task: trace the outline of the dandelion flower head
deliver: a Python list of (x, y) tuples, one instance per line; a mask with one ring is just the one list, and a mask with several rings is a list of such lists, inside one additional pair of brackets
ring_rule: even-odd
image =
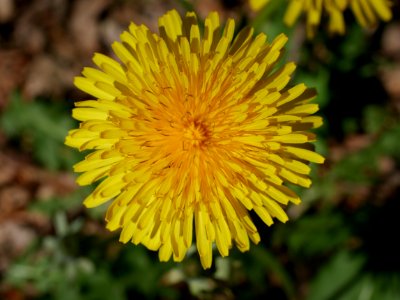
[(106, 214), (107, 228), (113, 231), (121, 228), (120, 241), (141, 244), (159, 253), (160, 261), (182, 261), (194, 238), (204, 269), (212, 265), (212, 250), (214, 245), (222, 256), (227, 256), (234, 244), (241, 251), (249, 250), (250, 242), (259, 243), (260, 235), (249, 214), (253, 210), (269, 227), (276, 219), (285, 223), (288, 219), (283, 207), (289, 203), (299, 204), (300, 198), (282, 183), (286, 181), (305, 187), (310, 187), (308, 162), (322, 163), (324, 158), (311, 150), (310, 144), (316, 136), (308, 130), (322, 125), (321, 117), (313, 116), (319, 105), (310, 102), (315, 96), (315, 91), (301, 83), (289, 89), (287, 85), (295, 68), (294, 62), (276, 68), (287, 39), (284, 35), (277, 36), (270, 44), (262, 33), (254, 37), (252, 28), (245, 28), (234, 37), (234, 21), (230, 18), (222, 30), (217, 12), (212, 12), (205, 20), (204, 33), (201, 34), (196, 15), (190, 11), (182, 19), (176, 10), (171, 10), (159, 19), (159, 34), (153, 33), (144, 25), (131, 24), (128, 31), (122, 33), (120, 42), (115, 42), (112, 47), (120, 62), (101, 54), (95, 54), (93, 60), (98, 68), (84, 68), (82, 77), (75, 78), (75, 86), (92, 96), (93, 100), (79, 101), (73, 111), (73, 117), (81, 122), (79, 128), (70, 130), (65, 143), (80, 150), (92, 149), (85, 159), (74, 166), (74, 171), (83, 173), (77, 178), (78, 185), (86, 185), (103, 180), (84, 201), (85, 206), (93, 208), (111, 200)]

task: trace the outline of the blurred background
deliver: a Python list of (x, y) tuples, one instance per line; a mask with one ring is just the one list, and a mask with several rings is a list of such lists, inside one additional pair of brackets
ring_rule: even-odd
[[(400, 248), (399, 244), (400, 210), (400, 8), (398, 0), (394, 1), (392, 21), (380, 24), (376, 29), (368, 31), (361, 28), (350, 13), (346, 13), (347, 33), (342, 37), (331, 37), (322, 25), (313, 40), (306, 41), (304, 25), (300, 22), (293, 28), (284, 27), (282, 19), (288, 1), (276, 1), (258, 12), (252, 11), (246, 1), (110, 0), (0, 0), (0, 299), (114, 299), (257, 299), (337, 300), (400, 299)], [(234, 17), (238, 28), (251, 24), (259, 32), (266, 32), (270, 40), (282, 32), (289, 36), (285, 61), (295, 60), (298, 66), (293, 83), (302, 82), (319, 90), (318, 100), (325, 123), (318, 131), (317, 150), (328, 158), (326, 163), (313, 170), (313, 185), (309, 190), (296, 188), (303, 200), (302, 204), (288, 209), (290, 220), (287, 224), (276, 224), (269, 228), (256, 218), (262, 242), (243, 254), (234, 249), (228, 258), (215, 257), (213, 267), (205, 272), (201, 267), (195, 250), (181, 263), (159, 263), (157, 255), (141, 246), (125, 245), (118, 242), (118, 233), (110, 233), (104, 227), (103, 215), (107, 206), (89, 210), (82, 207), (82, 200), (92, 189), (75, 186), (72, 165), (84, 155), (62, 145), (68, 130), (78, 125), (70, 116), (74, 101), (88, 97), (73, 87), (73, 77), (78, 75), (84, 66), (92, 66), (91, 57), (95, 51), (113, 56), (110, 46), (131, 21), (157, 30), (157, 18), (173, 7), (180, 11), (195, 10), (202, 19), (211, 11), (217, 10), (223, 18)]]

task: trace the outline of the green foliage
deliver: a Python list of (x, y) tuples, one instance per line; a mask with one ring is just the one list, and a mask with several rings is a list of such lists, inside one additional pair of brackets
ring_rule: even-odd
[(320, 300), (337, 299), (343, 289), (345, 289), (349, 286), (351, 286), (353, 281), (357, 278), (365, 260), (362, 256), (352, 256), (348, 251), (341, 251), (334, 256), (326, 265), (322, 267), (312, 283), (309, 295), (308, 300)]
[(356, 66), (358, 61), (362, 55), (364, 55), (366, 47), (368, 47), (368, 42), (367, 36), (363, 33), (363, 29), (359, 26), (353, 23), (353, 26), (348, 27), (346, 35), (339, 45), (339, 56), (334, 59), (333, 64), (334, 66), (344, 72), (352, 70)]
[(281, 226), (280, 239), (285, 240), (290, 250), (295, 256), (309, 258), (323, 255), (340, 247), (343, 246), (350, 235), (350, 231), (341, 215), (330, 211), (325, 211), (315, 215), (304, 216), (291, 226)]
[[(377, 178), (378, 174), (378, 166), (379, 158), (386, 156), (392, 157), (398, 161), (400, 161), (400, 155), (398, 151), (400, 148), (400, 124), (396, 124), (391, 128), (387, 129), (381, 133), (371, 145), (366, 148), (348, 156), (339, 162), (332, 170), (330, 174), (333, 178), (333, 180), (341, 179), (363, 183), (369, 183)], [(370, 129), (377, 124), (372, 119), (369, 124)], [(358, 172), (353, 172), (353, 170), (358, 170)], [(374, 127), (374, 131), (378, 130)]]
[(388, 300), (397, 299), (400, 294), (400, 275), (397, 273), (375, 274), (364, 270), (364, 266), (366, 261), (366, 257), (358, 253), (356, 254), (345, 250), (339, 252), (331, 258), (332, 259), (322, 266), (311, 284), (308, 300), (345, 300), (362, 299), (379, 300), (383, 299)]
[(264, 6), (262, 9), (252, 21), (251, 25), (255, 30), (256, 34), (260, 32), (264, 33), (268, 36), (270, 41), (271, 41), (277, 36), (282, 33), (286, 34), (287, 36), (291, 35), (292, 30), (286, 26), (281, 22), (282, 18), (281, 17), (284, 12), (285, 7), (281, 5), (280, 1), (273, 1), (268, 5)]
[(261, 245), (257, 246), (253, 246), (250, 251), (249, 254), (244, 257), (239, 257), (237, 252), (232, 256), (235, 257), (241, 262), (241, 266), (236, 272), (242, 273), (242, 275), (235, 274), (235, 268), (232, 269), (230, 280), (234, 282), (235, 278), (245, 276), (249, 282), (251, 289), (246, 289), (237, 291), (238, 297), (241, 299), (250, 299), (254, 298), (254, 295), (266, 293), (267, 290), (273, 287), (267, 283), (267, 277), (270, 276), (280, 283), (287, 297), (293, 298), (295, 294), (295, 288), (289, 273), (288, 273), (279, 257)]
[[(76, 191), (63, 197), (53, 197), (46, 200), (38, 199), (40, 201), (31, 202), (28, 208), (29, 211), (36, 212), (48, 216), (52, 216), (56, 215), (59, 211), (70, 211), (75, 210), (82, 205), (82, 200), (93, 190), (89, 187), (81, 187)], [(92, 218), (99, 219), (100, 215), (104, 215), (104, 206), (92, 210), (88, 211), (88, 212)]]
[(372, 134), (378, 134), (385, 124), (383, 123), (387, 122), (386, 118), (388, 117), (388, 112), (382, 107), (375, 105), (370, 105), (366, 107), (365, 108), (363, 114), (364, 114), (363, 119), (363, 126), (366, 132)]
[(66, 135), (69, 129), (73, 128), (75, 124), (69, 113), (60, 106), (54, 103), (48, 103), (37, 101), (24, 101), (18, 93), (14, 93), (9, 104), (3, 113), (0, 120), (0, 127), (8, 137), (14, 139), (22, 150), (32, 154), (36, 160), (48, 169), (53, 170), (65, 168), (69, 169), (74, 162), (78, 161), (81, 155), (76, 154), (77, 152), (71, 150), (63, 144)]
[(329, 72), (330, 71), (323, 67), (318, 67), (318, 69), (313, 71), (299, 70), (296, 72), (295, 83), (303, 83), (310, 87), (315, 88), (318, 93), (315, 102), (319, 104), (321, 108), (324, 108), (328, 103), (330, 99), (329, 90), (329, 85), (328, 87), (330, 77)]
[[(119, 300), (130, 299), (134, 295), (148, 299), (153, 299), (160, 295), (171, 295), (165, 287), (154, 288), (159, 284), (160, 278), (166, 269), (170, 268), (170, 264), (160, 264), (144, 247), (118, 244), (113, 237), (109, 240), (105, 240), (100, 237), (96, 237), (96, 241), (92, 241), (90, 237), (82, 235), (84, 220), (79, 218), (69, 222), (64, 212), (60, 211), (54, 215), (55, 236), (47, 236), (37, 243), (25, 256), (21, 258), (7, 271), (6, 283), (22, 288), (29, 282), (41, 296), (36, 299), (84, 299), (103, 300), (114, 299)], [(107, 255), (107, 251), (116, 253)], [(38, 256), (34, 253), (42, 253)]]

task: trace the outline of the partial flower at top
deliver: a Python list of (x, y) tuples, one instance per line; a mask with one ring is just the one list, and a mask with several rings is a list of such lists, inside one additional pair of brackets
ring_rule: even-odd
[(390, 7), (392, 1), (384, 0), (350, 0), (350, 6), (359, 24), (365, 28), (369, 28), (374, 27), (378, 24), (379, 20), (388, 21), (392, 18), (392, 13)]
[(80, 186), (103, 180), (83, 202), (88, 207), (95, 207), (112, 200), (106, 215), (107, 229), (112, 230), (122, 229), (119, 241), (143, 245), (158, 252), (161, 261), (173, 260), (181, 261), (191, 246), (194, 232), (197, 247), (203, 268), (211, 267), (213, 244), (222, 256), (227, 256), (234, 244), (243, 252), (249, 249), (251, 241), (258, 243), (261, 237), (249, 214), (252, 209), (269, 227), (275, 218), (282, 222), (289, 220), (283, 208), (288, 203), (300, 204), (300, 198), (282, 183), (288, 182), (308, 188), (311, 184), (309, 162), (322, 163), (325, 159), (311, 150), (315, 135), (308, 130), (322, 125), (322, 118), (313, 115), (318, 109), (318, 105), (311, 102), (316, 92), (302, 84), (289, 88), (287, 85), (295, 68), (294, 62), (277, 68), (287, 38), (282, 34), (269, 43), (264, 33), (253, 37), (253, 28), (245, 28), (234, 38), (234, 22), (231, 18), (221, 30), (218, 13), (211, 13), (205, 20), (204, 34), (201, 34), (196, 15), (190, 12), (182, 19), (174, 9), (159, 19), (159, 34), (153, 33), (144, 25), (131, 24), (128, 31), (122, 33), (120, 42), (115, 42), (112, 47), (120, 62), (101, 54), (95, 54), (93, 59), (98, 68), (84, 68), (82, 77), (75, 78), (75, 85), (94, 99), (78, 102), (72, 116), (81, 122), (79, 128), (71, 130), (66, 138), (66, 144), (81, 150), (94, 150), (73, 168), (77, 172), (82, 172), (77, 181)]
[(345, 30), (345, 24), (343, 16), (343, 12), (347, 4), (347, 0), (291, 0), (284, 16), (284, 23), (289, 26), (292, 26), (303, 11), (306, 15), (306, 23), (307, 37), (312, 39), (321, 22), (321, 18), (325, 16), (325, 12), (328, 16), (328, 29), (330, 33), (339, 34), (344, 34)]
[(270, 0), (249, 0), (249, 5), (252, 10), (256, 12), (260, 11)]
[(349, 6), (355, 15), (360, 25), (366, 28), (370, 28), (376, 26), (379, 20), (388, 21), (393, 17), (390, 8), (390, 1), (386, 0), (289, 0), (290, 2), (284, 17), (284, 23), (289, 26), (292, 26), (303, 11), (306, 15), (307, 38), (313, 38), (321, 22), (321, 19), (327, 16), (328, 26), (328, 31), (333, 34), (338, 34), (343, 35), (345, 32), (345, 25), (343, 13)]

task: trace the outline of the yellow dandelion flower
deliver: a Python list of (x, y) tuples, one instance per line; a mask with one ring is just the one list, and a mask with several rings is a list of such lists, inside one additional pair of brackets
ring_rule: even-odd
[(205, 20), (204, 34), (201, 34), (195, 14), (190, 12), (182, 19), (174, 9), (159, 19), (159, 34), (153, 33), (144, 25), (131, 24), (128, 31), (122, 33), (120, 42), (116, 42), (111, 46), (121, 63), (101, 54), (95, 54), (93, 59), (98, 68), (84, 68), (82, 77), (75, 78), (75, 85), (96, 99), (77, 102), (72, 116), (81, 122), (78, 129), (71, 130), (66, 138), (66, 144), (81, 150), (94, 149), (85, 159), (74, 166), (75, 172), (84, 172), (77, 179), (78, 184), (85, 185), (104, 179), (83, 202), (88, 207), (96, 207), (112, 199), (106, 215), (107, 228), (111, 230), (122, 229), (120, 239), (124, 243), (129, 241), (159, 252), (160, 261), (166, 261), (173, 257), (174, 261), (181, 261), (191, 245), (193, 232), (203, 268), (211, 267), (213, 244), (226, 257), (234, 244), (243, 252), (250, 248), (250, 240), (258, 244), (260, 236), (249, 215), (251, 209), (269, 226), (277, 219), (285, 223), (288, 218), (282, 207), (290, 202), (298, 204), (301, 199), (282, 183), (286, 181), (305, 187), (310, 187), (308, 162), (322, 163), (324, 158), (310, 150), (309, 143), (315, 140), (315, 135), (307, 131), (322, 124), (321, 117), (313, 116), (319, 106), (310, 102), (315, 96), (315, 91), (301, 83), (289, 89), (287, 85), (295, 68), (293, 62), (275, 70), (287, 39), (283, 34), (269, 43), (264, 33), (253, 37), (253, 28), (245, 28), (234, 38), (234, 21), (230, 18), (222, 31), (217, 12), (211, 13)]
[(347, 0), (291, 0), (284, 16), (284, 23), (288, 26), (292, 26), (303, 11), (306, 15), (306, 21), (307, 37), (312, 38), (315, 34), (316, 30), (320, 24), (322, 16), (326, 13), (329, 19), (328, 24), (328, 29), (331, 34), (344, 34), (345, 30), (345, 24), (343, 16), (343, 12), (347, 6)]
[(379, 20), (385, 21), (389, 21), (392, 17), (392, 13), (390, 7), (391, 5), (391, 1), (385, 0), (350, 0), (350, 6), (358, 22), (362, 27), (367, 28), (375, 27)]

